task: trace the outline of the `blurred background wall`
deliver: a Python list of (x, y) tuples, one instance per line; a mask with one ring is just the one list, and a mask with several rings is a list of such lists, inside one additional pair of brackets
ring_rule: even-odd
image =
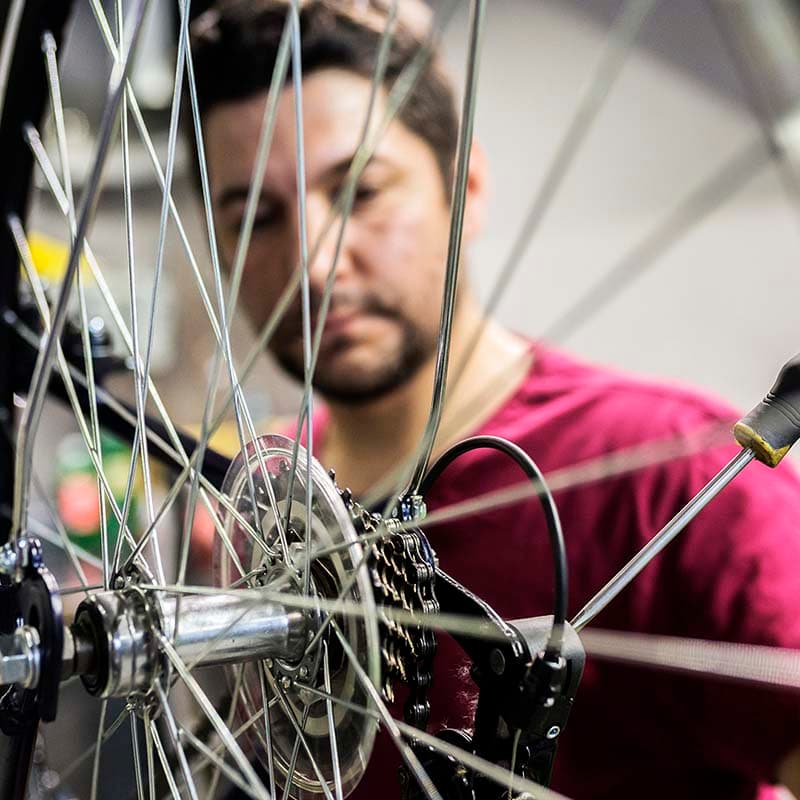
[[(761, 134), (732, 61), (706, 3), (678, 0), (657, 5), (539, 231), (500, 306), (500, 317), (531, 335), (549, 331), (573, 304), (606, 275), (686, 198)], [(558, 337), (560, 343), (592, 359), (699, 384), (748, 408), (771, 382), (776, 365), (799, 348), (800, 334), (797, 306), (800, 295), (800, 208), (787, 197), (774, 165), (759, 170), (712, 213), (692, 227), (609, 303), (586, 311), (572, 331)], [(532, 3), (526, 0), (505, 0), (490, 6), (476, 130), (487, 149), (494, 174), (494, 197), (487, 234), (472, 256), (474, 280), (486, 295), (569, 122), (582, 90), (596, 70), (611, 20), (622, 3), (585, 1)], [(447, 40), (451, 54), (462, 55), (465, 29), (462, 20)]]

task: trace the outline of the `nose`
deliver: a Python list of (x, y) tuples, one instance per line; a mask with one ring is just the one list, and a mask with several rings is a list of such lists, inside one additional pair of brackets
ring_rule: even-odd
[[(341, 217), (332, 218), (332, 205), (326, 197), (316, 194), (309, 194), (306, 205), (306, 224), (309, 260), (309, 280), (312, 291), (322, 294), (334, 263), (341, 224)], [(348, 260), (346, 238), (344, 236), (336, 266), (336, 279), (338, 279), (347, 268)]]

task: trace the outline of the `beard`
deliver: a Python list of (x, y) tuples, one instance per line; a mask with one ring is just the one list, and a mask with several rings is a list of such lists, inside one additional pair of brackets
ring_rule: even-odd
[[(398, 311), (374, 296), (359, 298), (357, 305), (333, 297), (330, 311), (338, 310), (344, 306), (349, 310), (366, 313), (393, 321), (400, 329), (400, 343), (389, 353), (384, 356), (378, 365), (370, 368), (336, 368), (337, 355), (343, 354), (354, 344), (345, 337), (326, 341), (324, 332), (312, 385), (326, 399), (354, 405), (366, 404), (392, 393), (416, 375), (419, 369), (435, 354), (439, 333), (422, 329)], [(301, 347), (292, 346), (273, 350), (274, 355), (284, 370), (301, 383), (304, 379), (304, 364)], [(299, 333), (296, 326), (290, 337), (296, 344)]]

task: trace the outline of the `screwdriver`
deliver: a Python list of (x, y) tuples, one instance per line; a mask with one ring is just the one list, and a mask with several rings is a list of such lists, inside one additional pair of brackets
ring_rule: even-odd
[(777, 466), (792, 446), (800, 437), (800, 353), (784, 365), (776, 381), (763, 400), (734, 426), (734, 437), (743, 449), (682, 509), (603, 587), (586, 604), (571, 621), (572, 628), (579, 631), (609, 604), (674, 537), (754, 459), (772, 467)]

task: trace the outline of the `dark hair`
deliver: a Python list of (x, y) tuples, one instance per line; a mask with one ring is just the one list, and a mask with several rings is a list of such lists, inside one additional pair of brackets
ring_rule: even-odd
[[(220, 103), (247, 98), (268, 88), (277, 56), (279, 44), (289, 7), (285, 0), (219, 0), (195, 20), (191, 28), (195, 76), (201, 115)], [(301, 50), (304, 75), (326, 68), (344, 68), (366, 77), (373, 75), (382, 33), (325, 0), (310, 0), (300, 10)], [(452, 87), (434, 58), (429, 59), (397, 116), (410, 130), (427, 142), (435, 155), (448, 195), (451, 186), (458, 131), (458, 123)], [(398, 23), (393, 34), (383, 86), (390, 87), (416, 53), (421, 43), (407, 28)]]

